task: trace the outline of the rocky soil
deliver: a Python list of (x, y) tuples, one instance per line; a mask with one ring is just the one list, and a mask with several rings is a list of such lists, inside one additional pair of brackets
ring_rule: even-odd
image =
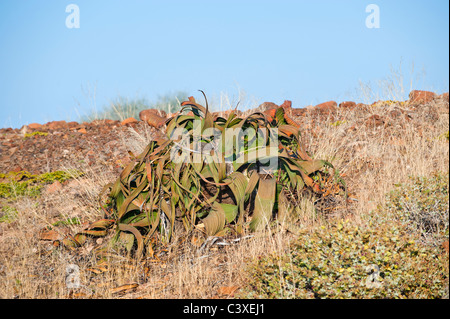
[[(97, 120), (90, 123), (55, 121), (41, 125), (36, 123), (24, 126), (19, 129), (4, 128), (0, 129), (0, 173), (5, 173), (12, 171), (27, 171), (33, 174), (37, 174), (70, 168), (78, 169), (82, 171), (88, 168), (94, 169), (107, 169), (118, 173), (129, 160), (129, 156), (127, 152), (131, 150), (126, 143), (127, 136), (134, 133), (151, 138), (160, 137), (163, 124), (171, 116), (157, 110), (146, 110), (141, 112), (139, 120), (130, 118), (123, 121), (103, 120)], [(348, 101), (340, 102), (330, 101), (314, 106), (303, 108), (292, 108), (291, 101), (286, 101), (281, 105), (294, 121), (299, 124), (303, 135), (315, 137), (324, 122), (338, 123), (345, 120), (345, 110), (357, 110), (356, 114), (358, 118), (357, 124), (349, 128), (350, 132), (356, 130), (362, 125), (375, 128), (379, 127), (395, 129), (404, 120), (416, 120), (418, 131), (424, 125), (432, 125), (441, 115), (449, 113), (448, 103), (449, 99), (448, 93), (438, 95), (432, 92), (420, 91), (412, 91), (409, 100), (404, 102), (390, 101), (378, 101), (370, 105)], [(265, 102), (257, 110), (267, 113), (279, 106), (271, 102)], [(227, 112), (216, 112), (215, 115), (227, 116)]]

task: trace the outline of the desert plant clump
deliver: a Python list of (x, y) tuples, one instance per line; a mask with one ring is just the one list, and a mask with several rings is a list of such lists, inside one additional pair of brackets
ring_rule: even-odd
[[(114, 247), (122, 247), (139, 258), (148, 249), (154, 236), (164, 243), (170, 242), (174, 232), (183, 230), (200, 241), (212, 236), (241, 235), (248, 230), (253, 231), (264, 229), (274, 218), (289, 220), (295, 210), (295, 204), (305, 189), (319, 196), (345, 196), (345, 185), (331, 163), (313, 158), (301, 147), (299, 126), (286, 115), (281, 107), (265, 113), (256, 112), (241, 118), (233, 111), (226, 117), (215, 116), (205, 107), (199, 104), (192, 97), (181, 104), (183, 108), (179, 114), (168, 121), (165, 137), (150, 142), (142, 153), (136, 156), (131, 154), (133, 160), (122, 172), (116, 182), (106, 186), (104, 191), (109, 194), (102, 204), (106, 218), (93, 224), (88, 230), (74, 236), (79, 245), (90, 235), (104, 235), (113, 224), (116, 232), (110, 244)], [(230, 137), (228, 132), (237, 133)]]
[(131, 117), (139, 120), (139, 113), (144, 110), (151, 108), (158, 109), (168, 113), (174, 112), (179, 103), (187, 97), (187, 93), (180, 91), (169, 93), (163, 95), (159, 95), (154, 102), (145, 98), (134, 98), (130, 99), (122, 96), (119, 96), (113, 100), (109, 105), (104, 106), (100, 112), (92, 111), (91, 114), (81, 117), (81, 121), (88, 121), (109, 119), (122, 121)]
[(290, 252), (284, 255), (274, 255), (257, 260), (249, 268), (249, 281), (238, 297), (245, 298), (390, 298), (443, 298), (448, 295), (449, 263), (448, 253), (444, 253), (440, 248), (421, 245), (405, 228), (393, 223), (383, 223), (361, 227), (347, 221), (342, 221), (326, 227), (319, 228), (310, 233), (300, 236), (290, 247)]

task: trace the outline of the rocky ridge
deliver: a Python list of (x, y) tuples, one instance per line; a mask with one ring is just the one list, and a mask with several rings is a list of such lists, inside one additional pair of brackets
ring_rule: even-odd
[[(12, 171), (27, 171), (33, 174), (38, 174), (68, 168), (68, 167), (83, 170), (89, 167), (106, 167), (118, 173), (129, 160), (128, 150), (125, 143), (121, 143), (121, 138), (130, 132), (130, 128), (141, 135), (147, 130), (152, 138), (161, 137), (162, 129), (167, 120), (176, 114), (167, 114), (162, 111), (149, 109), (143, 111), (139, 114), (140, 119), (128, 118), (123, 121), (103, 120), (97, 120), (87, 123), (55, 121), (44, 124), (33, 123), (18, 129), (6, 128), (0, 129), (0, 172), (5, 173)], [(359, 125), (366, 125), (374, 128), (395, 126), (399, 119), (406, 119), (421, 118), (421, 122), (432, 124), (440, 115), (449, 113), (449, 93), (439, 95), (433, 92), (421, 91), (412, 91), (409, 96), (409, 100), (404, 102), (392, 101), (377, 101), (370, 105), (348, 101), (340, 102), (330, 101), (304, 108), (292, 108), (292, 103), (286, 100), (281, 106), (296, 125), (300, 126), (302, 132), (314, 135), (324, 121), (337, 122), (346, 120), (344, 114), (347, 110), (353, 110), (358, 118), (357, 124), (348, 130), (357, 130)], [(271, 102), (266, 102), (253, 110), (242, 112), (247, 114), (253, 111), (260, 111), (267, 115), (280, 106)], [(214, 116), (227, 116), (230, 111), (213, 112)]]

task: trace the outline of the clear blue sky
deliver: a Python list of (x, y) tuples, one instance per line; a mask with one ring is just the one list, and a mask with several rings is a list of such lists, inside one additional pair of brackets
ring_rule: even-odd
[[(375, 84), (391, 74), (391, 67), (398, 69), (401, 63), (408, 91), (411, 67), (414, 63), (417, 89), (427, 89), (439, 92), (448, 91), (449, 65), (449, 2), (445, 0), (370, 0), (264, 1), (260, 0), (160, 1), (130, 0), (126, 1), (102, 0), (1, 0), (0, 5), (0, 127), (17, 127), (34, 122), (43, 123), (53, 120), (77, 120), (92, 109), (94, 102), (87, 93), (90, 88), (92, 97), (95, 88), (95, 103), (98, 109), (119, 95), (126, 97), (144, 97), (150, 100), (171, 91), (183, 90), (198, 96), (198, 89), (204, 90), (208, 96), (217, 96), (223, 91), (231, 97), (238, 96), (238, 87), (261, 102), (270, 101), (281, 104), (286, 98), (292, 100), (296, 108), (331, 100), (341, 101), (350, 98), (359, 85), (359, 81)], [(72, 3), (78, 5), (80, 10), (80, 29), (66, 28), (66, 6)], [(380, 7), (380, 28), (366, 28), (366, 6), (373, 3)]]

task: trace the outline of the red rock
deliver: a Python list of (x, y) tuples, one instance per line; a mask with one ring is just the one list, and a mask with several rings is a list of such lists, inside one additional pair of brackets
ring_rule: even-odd
[(67, 126), (70, 128), (74, 128), (80, 125), (79, 124), (79, 123), (75, 121), (73, 121), (68, 123), (67, 122)]
[(139, 118), (143, 121), (147, 123), (149, 125), (156, 128), (159, 128), (164, 125), (167, 119), (167, 115), (164, 111), (155, 109), (146, 109), (148, 110), (144, 110), (139, 113)]
[(334, 101), (329, 101), (327, 102), (326, 102), (316, 105), (313, 110), (318, 110), (322, 113), (328, 113), (336, 111), (337, 105), (338, 104)]
[(165, 125), (167, 119), (164, 117), (160, 117), (155, 115), (154, 117), (147, 120), (147, 124), (155, 128), (159, 128)]
[(45, 125), (47, 128), (52, 130), (63, 129), (67, 128), (67, 122), (63, 120), (61, 121), (54, 121), (46, 123)]
[(130, 124), (138, 123), (138, 120), (134, 119), (136, 118), (131, 117), (129, 118), (128, 118), (122, 121), (121, 124), (121, 125), (125, 125)]
[(89, 123), (83, 123), (89, 125), (90, 123), (90, 126), (100, 126), (105, 124), (105, 120), (104, 120), (96, 119), (98, 120), (94, 120)]
[(276, 104), (272, 102), (265, 102), (260, 105), (259, 104), (258, 111), (260, 111), (261, 112), (269, 110), (278, 108), (279, 106)]
[(369, 127), (373, 127), (372, 128), (384, 125), (385, 122), (383, 118), (378, 115), (375, 114), (366, 119), (364, 123)]
[(156, 115), (156, 116), (163, 117), (167, 117), (167, 115), (165, 111), (156, 109), (147, 109), (140, 112), (139, 115), (140, 120), (144, 121), (145, 122), (150, 118)]
[(289, 100), (285, 100), (284, 103), (279, 106), (279, 107), (283, 108), (286, 115), (291, 116), (292, 114), (292, 102)]
[(344, 101), (346, 102), (342, 102), (339, 104), (339, 108), (346, 109), (352, 109), (356, 107), (356, 103), (352, 101)]
[(399, 118), (403, 113), (402, 111), (398, 109), (395, 109), (389, 112), (389, 117), (393, 118), (394, 119)]
[(82, 128), (78, 130), (79, 133), (86, 134), (87, 132), (88, 131), (84, 128)]
[(449, 252), (449, 240), (447, 240), (442, 243), (442, 247), (448, 254)]
[(289, 109), (292, 108), (292, 101), (288, 100), (285, 100), (283, 104), (282, 104), (279, 106), (285, 109)]
[(409, 101), (416, 104), (424, 104), (433, 101), (436, 96), (437, 95), (433, 92), (417, 90), (414, 90), (410, 92), (409, 97)]
[(60, 239), (61, 239), (61, 235), (56, 231), (55, 230), (51, 230), (43, 229), (45, 230), (41, 230), (39, 234), (39, 239), (41, 240), (45, 240), (54, 241)]
[(27, 126), (31, 129), (39, 129), (43, 126), (40, 124), (36, 123), (32, 123), (28, 125)]
[(62, 184), (58, 181), (56, 181), (50, 185), (48, 185), (46, 189), (47, 193), (51, 193), (50, 194), (58, 192), (62, 189)]
[(292, 116), (305, 116), (305, 115), (307, 111), (307, 109), (305, 108), (295, 108), (291, 110)]

